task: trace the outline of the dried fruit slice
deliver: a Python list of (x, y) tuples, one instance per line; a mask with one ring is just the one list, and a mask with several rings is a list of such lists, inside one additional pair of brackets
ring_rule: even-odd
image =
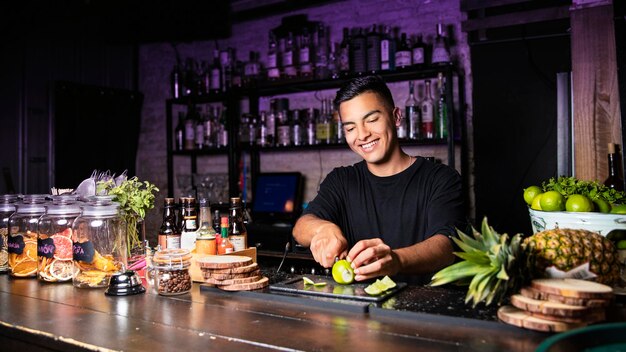
[(67, 281), (73, 278), (73, 264), (72, 260), (60, 260), (56, 259), (49, 265), (50, 271), (50, 275), (56, 279), (60, 281)]
[(18, 264), (13, 267), (12, 274), (15, 276), (21, 277), (28, 276), (35, 274), (37, 271), (37, 262), (33, 261), (22, 261), (24, 262)]
[(52, 236), (55, 247), (54, 258), (61, 260), (72, 260), (72, 244), (73, 246), (72, 240), (64, 235), (60, 234), (56, 234)]
[(24, 243), (25, 244), (24, 249), (21, 256), (23, 257), (25, 256), (32, 260), (33, 261), (37, 261), (37, 241), (35, 240), (25, 240)]

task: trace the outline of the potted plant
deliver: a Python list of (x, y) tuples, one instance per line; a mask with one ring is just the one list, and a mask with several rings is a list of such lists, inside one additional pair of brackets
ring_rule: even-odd
[(114, 199), (119, 205), (121, 215), (126, 222), (127, 228), (128, 269), (138, 271), (143, 269), (146, 265), (145, 257), (146, 253), (146, 244), (144, 226), (144, 219), (147, 211), (154, 207), (155, 197), (154, 193), (160, 190), (154, 185), (147, 181), (140, 182), (136, 176), (131, 178), (116, 182), (112, 178), (105, 181), (99, 181), (97, 185), (97, 193), (106, 193), (115, 197)]

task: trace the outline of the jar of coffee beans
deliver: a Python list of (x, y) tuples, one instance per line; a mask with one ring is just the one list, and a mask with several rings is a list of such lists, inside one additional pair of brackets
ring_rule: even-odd
[(148, 276), (152, 286), (160, 295), (174, 295), (183, 294), (189, 292), (192, 286), (192, 281), (189, 270), (190, 264), (190, 260), (192, 256), (189, 250), (177, 248), (168, 248), (155, 253), (152, 260), (152, 266)]

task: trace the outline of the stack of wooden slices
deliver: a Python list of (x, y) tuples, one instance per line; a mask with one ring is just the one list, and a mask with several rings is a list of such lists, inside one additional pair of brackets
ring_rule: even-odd
[(267, 277), (262, 276), (258, 264), (253, 262), (252, 258), (245, 256), (227, 255), (221, 256), (206, 256), (198, 259), (197, 263), (201, 270), (205, 283), (227, 291), (236, 291), (260, 289), (268, 286), (269, 282)]
[(569, 330), (605, 320), (606, 316), (606, 309), (613, 301), (613, 291), (611, 287), (601, 284), (589, 281), (573, 279), (537, 279), (532, 281), (530, 286), (521, 289), (520, 294), (511, 296), (511, 305), (501, 307), (498, 311), (498, 317), (505, 323), (533, 330), (553, 332), (560, 332)]

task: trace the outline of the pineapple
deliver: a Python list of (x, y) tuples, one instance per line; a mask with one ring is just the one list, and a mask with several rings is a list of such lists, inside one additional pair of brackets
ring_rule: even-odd
[(461, 284), (469, 284), (465, 302), (473, 301), (474, 306), (482, 301), (489, 306), (494, 300), (500, 303), (506, 295), (517, 291), (531, 279), (542, 276), (546, 268), (553, 266), (560, 270), (567, 271), (588, 262), (590, 271), (597, 275), (595, 281), (609, 285), (616, 283), (619, 278), (620, 265), (617, 259), (616, 249), (611, 241), (596, 233), (584, 230), (560, 229), (545, 230), (523, 240), (520, 233), (509, 239), (508, 234), (498, 234), (487, 222), (487, 218), (483, 219), (481, 233), (473, 229), (473, 238), (457, 230), (460, 238), (452, 238), (462, 251), (454, 253), (463, 260), (437, 272), (429, 285), (438, 286), (453, 282)]

